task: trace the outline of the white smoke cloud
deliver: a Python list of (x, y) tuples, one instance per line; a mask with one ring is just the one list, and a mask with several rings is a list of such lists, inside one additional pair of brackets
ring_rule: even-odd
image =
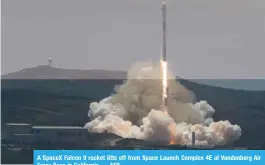
[(129, 138), (133, 138), (156, 141), (169, 141), (173, 134), (174, 141), (178, 144), (191, 144), (191, 132), (194, 131), (196, 135), (196, 144), (205, 145), (223, 145), (234, 141), (240, 138), (241, 134), (241, 128), (237, 125), (233, 125), (228, 121), (221, 121), (215, 122), (212, 118), (215, 111), (206, 101), (201, 101), (194, 104), (193, 101), (193, 93), (185, 88), (176, 80), (171, 72), (168, 72), (169, 86), (169, 92), (168, 109), (169, 115), (164, 114), (160, 109), (162, 99), (161, 94), (160, 65), (155, 65), (151, 63), (140, 63), (133, 66), (128, 72), (127, 81), (116, 89), (116, 93), (113, 95), (98, 102), (94, 102), (90, 104), (89, 117), (93, 120), (85, 125), (85, 127), (88, 131), (101, 133), (106, 132), (113, 133), (122, 137)]

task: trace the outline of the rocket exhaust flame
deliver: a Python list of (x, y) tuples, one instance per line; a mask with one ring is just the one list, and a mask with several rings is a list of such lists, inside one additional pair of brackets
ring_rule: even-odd
[(167, 80), (168, 82), (167, 77), (167, 63), (163, 61), (161, 63), (162, 79), (161, 78), (162, 82), (162, 107), (164, 112), (167, 113), (168, 113), (166, 108), (167, 106), (168, 89), (168, 85), (166, 84), (168, 84)]

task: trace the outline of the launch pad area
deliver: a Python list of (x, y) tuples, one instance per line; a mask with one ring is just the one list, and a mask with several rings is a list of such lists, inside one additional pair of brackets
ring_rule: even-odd
[[(227, 145), (225, 146), (195, 146), (172, 144), (168, 144), (168, 141), (147, 141), (138, 139), (128, 138), (123, 138), (117, 135), (108, 133), (92, 133), (88, 131), (82, 127), (70, 126), (33, 126), (29, 124), (21, 123), (6, 123), (4, 130), (4, 134), (2, 137), (2, 147), (7, 148), (11, 150), (16, 150), (29, 148), (42, 149), (222, 149), (241, 149), (239, 148), (235, 148), (232, 146)], [(259, 148), (265, 148), (264, 146)], [(243, 147), (242, 149), (248, 149)]]
[(32, 158), (33, 150), (37, 149), (38, 150), (205, 150), (236, 149), (254, 149), (256, 150), (261, 149), (265, 149), (265, 146), (256, 148), (247, 148), (243, 147), (239, 148), (236, 148), (232, 146), (209, 146), (205, 147), (199, 146), (173, 145), (169, 145), (168, 141), (164, 142), (154, 142), (135, 139), (125, 138), (112, 134), (106, 133), (91, 133), (82, 127), (78, 127), (48, 126), (31, 126), (30, 124), (16, 123), (7, 123), (4, 128), (5, 133), (2, 137), (2, 144), (1, 148), (2, 154), (2, 163), (7, 163), (32, 164)]

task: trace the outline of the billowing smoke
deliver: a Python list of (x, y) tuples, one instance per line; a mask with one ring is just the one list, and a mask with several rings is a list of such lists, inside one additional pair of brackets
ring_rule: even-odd
[(90, 132), (96, 132), (100, 133), (107, 132), (112, 133), (127, 138), (133, 138), (156, 141), (169, 141), (173, 132), (174, 140), (177, 144), (191, 144), (191, 135), (193, 130), (196, 135), (196, 144), (205, 145), (222, 145), (230, 143), (240, 138), (241, 134), (241, 128), (237, 125), (233, 125), (228, 121), (221, 121), (215, 122), (212, 118), (215, 111), (206, 101), (200, 101), (194, 104), (194, 94), (183, 86), (176, 80), (172, 73), (168, 72), (168, 81), (169, 91), (168, 110), (169, 116), (161, 111), (162, 93), (160, 75), (160, 65), (149, 62), (134, 65), (128, 72), (127, 80), (121, 85), (115, 89), (115, 94), (98, 102), (94, 102), (90, 104), (89, 117), (93, 120), (85, 125), (85, 127)]

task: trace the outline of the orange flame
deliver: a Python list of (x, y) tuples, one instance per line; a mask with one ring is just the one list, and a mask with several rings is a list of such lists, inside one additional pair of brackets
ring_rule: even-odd
[[(165, 61), (161, 61), (162, 78), (162, 98), (163, 112), (167, 115), (169, 115), (167, 109), (165, 105), (166, 104), (165, 101), (166, 100), (168, 96), (166, 95), (168, 94), (167, 91), (168, 84), (167, 79), (168, 81), (167, 74), (167, 62)], [(176, 128), (176, 127), (174, 123), (171, 123), (168, 128), (170, 132), (170, 139), (169, 144), (176, 144), (176, 139), (175, 141), (176, 134), (175, 136)]]
[(171, 123), (168, 128), (170, 131), (170, 140), (169, 144), (176, 144), (176, 139), (175, 141), (176, 134), (175, 136), (176, 128), (176, 127), (174, 123)]

